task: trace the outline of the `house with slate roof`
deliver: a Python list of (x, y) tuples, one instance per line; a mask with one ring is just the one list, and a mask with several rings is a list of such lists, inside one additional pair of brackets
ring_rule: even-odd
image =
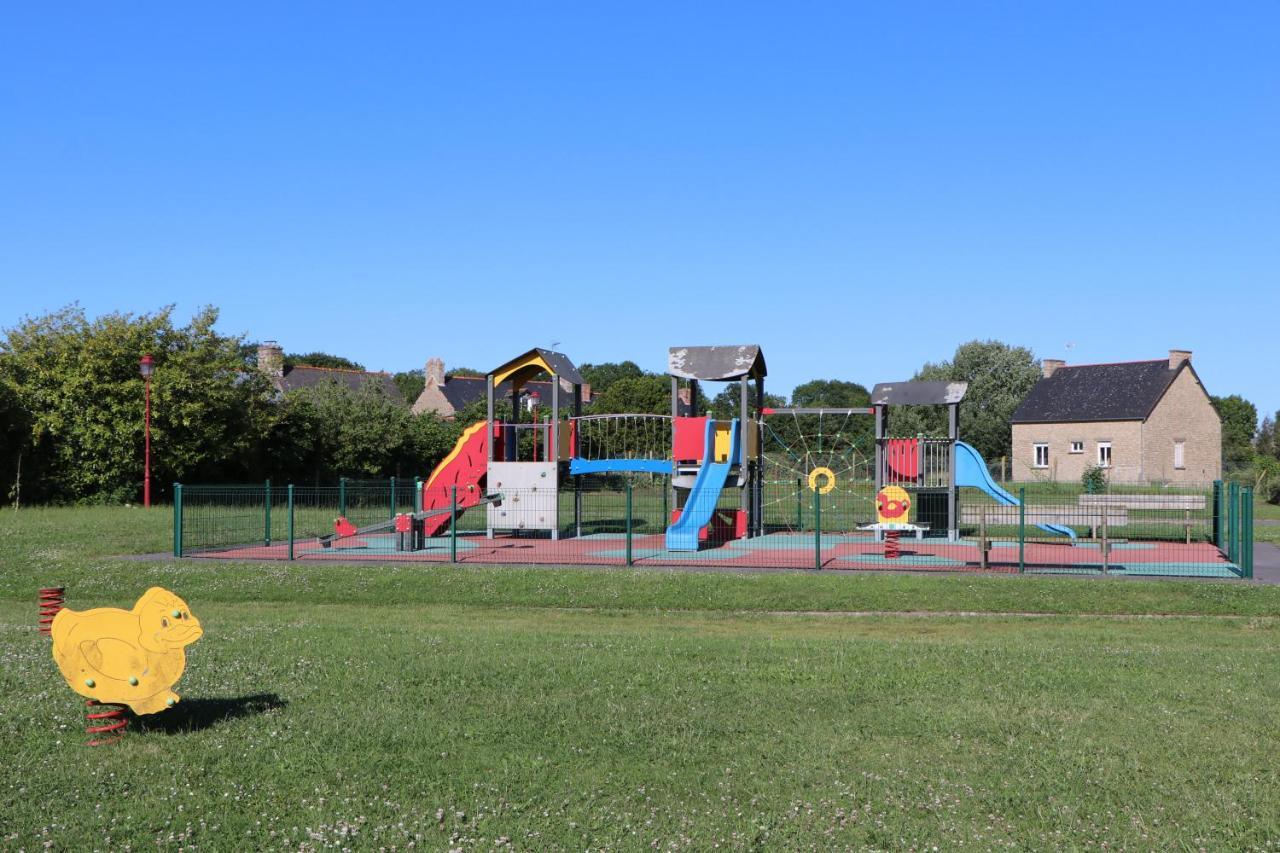
[[(432, 412), (446, 418), (452, 418), (470, 403), (486, 400), (486, 376), (446, 375), (443, 359), (431, 358), (426, 363), (424, 371), (425, 384), (423, 390), (410, 409), (415, 414)], [(544, 380), (531, 380), (521, 385), (521, 405), (527, 408), (537, 404), (548, 416), (551, 410), (552, 382)], [(573, 385), (563, 378), (558, 386), (560, 412), (573, 411)], [(511, 382), (501, 382), (495, 390), (495, 400), (511, 400)], [(588, 405), (592, 400), (591, 385), (584, 383), (582, 387), (583, 403)]]
[(1044, 480), (1079, 481), (1086, 468), (1098, 465), (1108, 470), (1108, 478), (1115, 483), (1207, 483), (1221, 477), (1221, 420), (1191, 363), (1191, 351), (1170, 350), (1167, 359), (1121, 363), (1067, 366), (1062, 360), (1044, 359), (1042, 377), (1012, 415), (1012, 473), (1015, 480)]
[(403, 402), (403, 396), (390, 373), (300, 365), (285, 365), (283, 348), (276, 341), (266, 341), (257, 346), (258, 369), (266, 375), (279, 394), (332, 381), (356, 391), (370, 384), (378, 388), (394, 401)]

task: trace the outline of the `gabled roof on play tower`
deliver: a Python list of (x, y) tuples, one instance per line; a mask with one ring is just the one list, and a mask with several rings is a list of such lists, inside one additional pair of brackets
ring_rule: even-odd
[(758, 378), (768, 375), (765, 361), (760, 345), (727, 345), (715, 346), (670, 347), (669, 352), (668, 374), (680, 378), (711, 381), (732, 381), (743, 377)]
[(969, 383), (960, 381), (905, 381), (890, 383), (879, 383), (874, 386), (871, 395), (871, 404), (876, 405), (942, 405), (959, 403), (964, 397)]
[(565, 354), (541, 348), (534, 348), (507, 362), (490, 372), (496, 385), (508, 379), (519, 385), (542, 372), (550, 373), (575, 385), (583, 385), (583, 380), (577, 368)]

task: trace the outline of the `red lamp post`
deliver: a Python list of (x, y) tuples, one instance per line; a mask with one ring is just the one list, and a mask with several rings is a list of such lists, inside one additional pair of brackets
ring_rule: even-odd
[(144, 507), (149, 508), (151, 504), (150, 499), (151, 482), (150, 463), (151, 446), (150, 437), (150, 396), (151, 377), (154, 371), (155, 362), (151, 354), (144, 354), (139, 363), (139, 369), (145, 384), (144, 449)]

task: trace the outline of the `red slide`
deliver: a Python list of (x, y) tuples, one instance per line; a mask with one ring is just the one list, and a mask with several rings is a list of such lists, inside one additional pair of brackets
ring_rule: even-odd
[[(459, 511), (478, 504), (483, 497), (488, 458), (486, 421), (473, 424), (465, 430), (452, 451), (437, 465), (424, 485), (422, 495), (422, 511), (449, 509), (452, 500), (455, 486)], [(450, 522), (450, 514), (441, 514), (424, 519), (424, 534), (429, 537), (438, 535), (447, 530)]]

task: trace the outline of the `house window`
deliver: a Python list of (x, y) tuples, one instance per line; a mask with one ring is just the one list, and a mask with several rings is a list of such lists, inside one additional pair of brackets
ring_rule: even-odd
[(1106, 468), (1110, 468), (1112, 460), (1112, 443), (1108, 441), (1106, 442), (1098, 442), (1097, 447), (1097, 463), (1099, 467)]
[(1173, 464), (1175, 469), (1185, 469), (1185, 440), (1175, 440), (1173, 448)]
[(1070, 453), (1075, 454), (1082, 454), (1084, 451), (1084, 442), (1081, 440), (1074, 440), (1070, 442)]
[(1037, 443), (1033, 445), (1034, 453), (1034, 468), (1047, 468), (1049, 465), (1049, 445), (1046, 443)]

